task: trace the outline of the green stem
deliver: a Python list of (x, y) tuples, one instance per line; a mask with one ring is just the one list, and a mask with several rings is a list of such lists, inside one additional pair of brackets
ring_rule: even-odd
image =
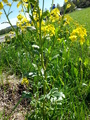
[(51, 11), (52, 11), (54, 0), (52, 0), (52, 2)]
[(83, 70), (82, 61), (83, 63), (82, 56), (83, 46), (81, 46), (81, 62), (80, 66), (81, 78), (81, 82), (82, 84), (83, 76)]
[(18, 33), (12, 25), (6, 12), (4, 8), (3, 9), (3, 10), (5, 14), (8, 21), (8, 22), (12, 28), (14, 30), (12, 31), (16, 31), (15, 32), (18, 37)]
[(43, 1), (42, 9), (42, 13), (43, 15), (44, 7), (44, 0)]
[[(46, 78), (47, 80), (46, 69), (44, 63), (43, 50), (43, 42), (41, 30), (41, 25), (42, 19), (41, 21), (40, 11), (38, 7), (39, 13), (39, 27), (40, 33), (39, 37), (40, 41), (41, 55), (41, 65), (44, 71), (44, 74), (45, 78), (43, 78), (43, 93), (45, 97), (46, 91)], [(44, 98), (43, 105), (43, 120), (45, 120), (46, 116), (45, 115), (45, 100)], [(43, 0), (42, 13), (43, 15), (44, 7), (44, 0)]]

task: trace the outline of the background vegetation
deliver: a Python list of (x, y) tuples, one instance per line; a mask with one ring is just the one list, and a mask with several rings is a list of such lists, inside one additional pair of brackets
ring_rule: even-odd
[[(90, 1), (88, 0), (68, 0), (71, 5), (71, 7), (70, 8), (66, 10), (66, 13), (74, 11), (79, 8), (85, 8), (90, 7)], [(61, 7), (58, 3), (57, 6), (57, 7), (62, 13), (63, 15), (65, 7), (67, 4), (68, 3), (63, 3), (65, 4)]]

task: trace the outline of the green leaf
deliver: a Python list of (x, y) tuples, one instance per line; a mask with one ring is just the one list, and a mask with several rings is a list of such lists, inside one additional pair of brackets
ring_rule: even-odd
[(29, 92), (23, 91), (22, 96), (24, 98), (31, 98), (32, 96), (31, 92)]
[(78, 71), (77, 68), (74, 67), (74, 72), (76, 76), (78, 75)]
[(39, 99), (39, 101), (44, 101), (45, 100), (45, 96), (43, 94)]
[(58, 91), (58, 88), (53, 88), (53, 90), (52, 88), (50, 92), (52, 93)]
[(55, 90), (52, 94), (53, 97), (60, 97), (60, 92), (56, 91)]
[(59, 78), (59, 79), (63, 86), (64, 86), (64, 83), (60, 77)]

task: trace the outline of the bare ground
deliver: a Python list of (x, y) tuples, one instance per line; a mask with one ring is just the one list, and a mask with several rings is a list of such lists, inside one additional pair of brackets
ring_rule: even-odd
[(28, 103), (27, 105), (27, 100), (25, 100), (25, 99), (21, 101), (21, 102), (16, 109), (12, 112), (12, 111), (14, 107), (20, 99), (22, 94), (22, 91), (26, 90), (26, 88), (20, 84), (21, 80), (21, 79), (18, 78), (14, 75), (7, 75), (6, 73), (2, 73), (4, 74), (0, 75), (0, 120), (6, 120), (8, 116), (12, 113), (12, 114), (9, 119), (10, 120), (18, 120), (22, 119), (20, 120), (25, 120), (25, 115), (27, 112), (27, 111), (29, 108), (30, 107)]

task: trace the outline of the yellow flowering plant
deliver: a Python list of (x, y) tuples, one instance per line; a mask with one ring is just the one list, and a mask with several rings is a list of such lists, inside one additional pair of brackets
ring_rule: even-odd
[(66, 9), (67, 7), (67, 9), (71, 7), (71, 5), (72, 4), (68, 3)]
[(75, 29), (73, 29), (72, 33), (71, 33), (69, 38), (73, 41), (75, 41), (79, 39), (80, 44), (83, 45), (84, 41), (85, 43), (85, 38), (87, 35), (86, 29), (81, 26), (80, 26)]
[(28, 86), (29, 84), (29, 80), (27, 78), (23, 78), (21, 82), (22, 85), (24, 85)]
[[(30, 98), (31, 102), (30, 104), (31, 106), (31, 110), (30, 114), (27, 118), (33, 120), (41, 119), (44, 120), (55, 119), (59, 119), (60, 115), (55, 113), (61, 112), (60, 111), (61, 105), (62, 105), (62, 101), (65, 97), (65, 95), (61, 92), (60, 91), (60, 85), (64, 87), (64, 79), (71, 79), (69, 73), (64, 71), (74, 71), (77, 69), (72, 68), (73, 64), (72, 60), (73, 56), (70, 60), (70, 57), (72, 50), (69, 46), (73, 44), (77, 45), (77, 41), (81, 46), (85, 43), (85, 38), (87, 35), (86, 29), (84, 27), (75, 25), (73, 20), (70, 16), (65, 14), (66, 9), (67, 9), (71, 6), (68, 2), (68, 0), (65, 0), (65, 3), (68, 3), (62, 16), (60, 16), (60, 12), (58, 8), (56, 8), (50, 11), (44, 11), (44, 0), (43, 1), (43, 5), (42, 9), (40, 9), (39, 4), (39, 0), (13, 0), (13, 2), (17, 2), (17, 8), (22, 8), (17, 16), (17, 24), (16, 22), (17, 27), (16, 29), (14, 28), (9, 19), (9, 13), (6, 12), (3, 6), (4, 3), (10, 7), (13, 6), (7, 0), (3, 0), (0, 4), (0, 9), (3, 10), (6, 16), (8, 21), (12, 28), (13, 32), (10, 32), (10, 34), (15, 34), (15, 46), (13, 46), (14, 51), (15, 50), (18, 60), (16, 65), (16, 61), (15, 64), (16, 70), (19, 63), (19, 69), (23, 78), (21, 82), (22, 85), (26, 85), (28, 88), (31, 85), (33, 92), (25, 92), (23, 97), (26, 98)], [(25, 15), (27, 12), (30, 18), (29, 20)], [(19, 45), (21, 47), (18, 52), (16, 52)], [(77, 76), (78, 72), (74, 74)], [(32, 94), (32, 97), (28, 96)], [(82, 69), (82, 64), (81, 66), (81, 71)], [(34, 113), (31, 111), (34, 110)], [(54, 87), (58, 86), (58, 88)], [(70, 68), (69, 66), (70, 63)]]

